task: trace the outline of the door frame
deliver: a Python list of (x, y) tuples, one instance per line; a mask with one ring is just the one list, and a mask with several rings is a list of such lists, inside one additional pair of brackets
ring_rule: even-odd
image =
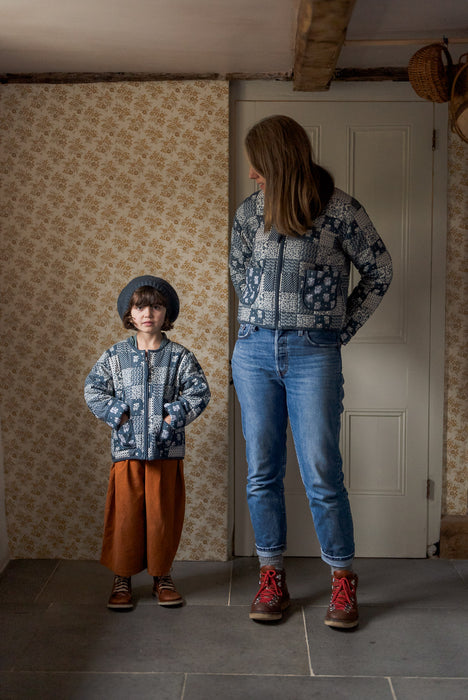
[[(432, 166), (432, 210), (431, 259), (439, 264), (431, 266), (429, 399), (429, 435), (427, 448), (428, 458), (427, 540), (428, 554), (432, 553), (433, 547), (440, 539), (443, 463), (444, 375), (445, 345), (445, 297), (447, 218), (447, 187), (448, 109), (447, 104), (433, 104), (433, 115), (435, 135)], [(234, 150), (236, 146), (235, 104), (239, 101), (333, 101), (426, 102), (415, 94), (409, 83), (387, 82), (372, 83), (334, 82), (329, 91), (317, 93), (295, 92), (290, 81), (233, 81), (230, 85), (230, 136), (229, 219), (230, 229), (237, 205)], [(235, 453), (234, 389), (231, 382), (229, 402), (230, 421), (229, 436), (229, 495), (230, 505), (229, 528), (231, 549), (234, 541)], [(236, 340), (237, 326), (235, 320), (237, 303), (233, 289), (230, 284), (230, 357)]]

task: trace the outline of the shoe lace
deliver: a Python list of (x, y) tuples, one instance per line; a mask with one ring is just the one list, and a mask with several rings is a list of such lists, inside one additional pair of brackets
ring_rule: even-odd
[(278, 586), (276, 577), (277, 573), (274, 569), (271, 569), (261, 573), (261, 584), (256, 596), (256, 600), (262, 603), (269, 603), (276, 597), (281, 597), (281, 592)]
[(129, 593), (129, 584), (130, 580), (128, 577), (124, 577), (116, 575), (114, 578), (114, 593)]
[(333, 583), (331, 601), (331, 606), (339, 610), (345, 610), (353, 605), (355, 593), (355, 587), (353, 581), (345, 577), (340, 578), (334, 578)]
[(160, 590), (168, 590), (175, 591), (175, 585), (170, 575), (164, 575), (166, 576), (154, 577), (154, 580)]

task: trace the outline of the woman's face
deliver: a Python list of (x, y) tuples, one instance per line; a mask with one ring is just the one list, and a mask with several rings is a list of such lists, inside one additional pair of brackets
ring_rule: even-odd
[(266, 182), (264, 177), (262, 176), (250, 165), (249, 170), (249, 178), (255, 180), (259, 188), (264, 191)]

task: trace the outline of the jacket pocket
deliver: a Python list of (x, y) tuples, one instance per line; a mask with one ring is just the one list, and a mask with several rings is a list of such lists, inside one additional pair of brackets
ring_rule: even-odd
[(117, 444), (120, 449), (132, 449), (136, 447), (136, 441), (134, 433), (133, 426), (131, 420), (128, 420), (125, 424), (118, 428), (116, 432), (116, 438)]
[(161, 444), (166, 443), (166, 444), (171, 442), (173, 438), (175, 430), (172, 425), (163, 420), (158, 438), (158, 443)]
[(340, 273), (329, 266), (323, 266), (312, 269), (307, 269), (304, 276), (302, 293), (304, 305), (309, 309), (315, 312), (328, 312), (335, 308), (337, 301), (337, 296), (340, 277)]
[(240, 301), (245, 305), (251, 306), (255, 300), (259, 292), (261, 279), (263, 271), (263, 263), (257, 263), (246, 270), (246, 281), (245, 288)]

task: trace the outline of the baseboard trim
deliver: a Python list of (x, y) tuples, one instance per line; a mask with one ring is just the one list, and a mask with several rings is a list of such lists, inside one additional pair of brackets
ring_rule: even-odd
[(459, 516), (455, 515), (444, 515), (441, 520), (440, 545), (440, 557), (447, 559), (468, 559), (468, 515)]

